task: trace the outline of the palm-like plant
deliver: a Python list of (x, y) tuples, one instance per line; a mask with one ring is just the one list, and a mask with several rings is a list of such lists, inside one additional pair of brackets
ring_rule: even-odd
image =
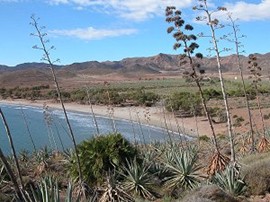
[(153, 176), (149, 173), (150, 166), (145, 164), (144, 162), (142, 163), (138, 163), (135, 158), (133, 161), (129, 162), (126, 163), (128, 164), (121, 169), (120, 174), (123, 178), (123, 182), (122, 185), (124, 190), (128, 193), (132, 194), (134, 196), (138, 196), (142, 197), (146, 199), (150, 199), (151, 200), (155, 198), (155, 194), (156, 194), (153, 189), (153, 184), (154, 186), (153, 180)]
[(224, 171), (216, 173), (216, 175), (214, 175), (211, 182), (217, 185), (224, 190), (225, 190), (231, 194), (235, 195), (236, 196), (241, 194), (246, 190), (246, 186), (245, 182), (241, 179), (240, 178), (238, 172), (235, 168), (231, 166), (227, 166), (227, 167)]
[(197, 153), (191, 152), (188, 150), (183, 151), (179, 150), (181, 151), (171, 151), (168, 153), (170, 154), (165, 157), (165, 166), (167, 170), (168, 170), (170, 174), (169, 176), (165, 178), (165, 184), (164, 182), (165, 187), (169, 189), (174, 190), (178, 188), (188, 189), (192, 189), (196, 187), (200, 182), (202, 176), (199, 172), (200, 168), (202, 167), (197, 164)]
[[(102, 183), (104, 179), (105, 172), (111, 171), (125, 163), (127, 159), (131, 158), (132, 160), (137, 155), (137, 151), (121, 134), (117, 133), (118, 134), (111, 134), (98, 136), (93, 138), (89, 140), (84, 141), (78, 145), (78, 153), (82, 163), (82, 171), (83, 179), (88, 183), (93, 184), (98, 183)], [(77, 159), (73, 156), (70, 163), (70, 172), (73, 178), (77, 178), (79, 177), (76, 166), (73, 162)]]

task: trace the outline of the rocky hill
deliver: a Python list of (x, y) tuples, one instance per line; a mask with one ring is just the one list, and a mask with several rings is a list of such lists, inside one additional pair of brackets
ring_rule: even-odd
[[(162, 74), (171, 73), (176, 71), (180, 74), (188, 67), (185, 65), (181, 65), (180, 59), (179, 55), (160, 54), (150, 57), (144, 57), (126, 58), (120, 61), (107, 61), (103, 62), (93, 61), (78, 63), (74, 63), (69, 65), (59, 66), (55, 66), (59, 79), (74, 78), (79, 77), (79, 78), (96, 75), (107, 75), (111, 74), (132, 77), (132, 75), (137, 76), (149, 74)], [(10, 84), (11, 82), (19, 85), (33, 82), (46, 83), (50, 80), (50, 72), (47, 64), (41, 63), (24, 63), (13, 67), (9, 67), (5, 65), (0, 65), (0, 84), (5, 86)], [(236, 55), (229, 55), (231, 56), (222, 57), (222, 66), (224, 72), (234, 73), (238, 72)], [(258, 63), (266, 74), (270, 74), (270, 53), (265, 54), (255, 54), (258, 59)], [(201, 62), (202, 67), (206, 70), (206, 73), (213, 73), (217, 72), (216, 62), (216, 58), (204, 58)], [(248, 58), (244, 56), (240, 56), (243, 66), (243, 70), (247, 72)]]

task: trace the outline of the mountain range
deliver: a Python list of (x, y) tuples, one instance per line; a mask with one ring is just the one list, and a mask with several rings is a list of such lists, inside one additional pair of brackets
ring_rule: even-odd
[[(55, 69), (59, 79), (62, 80), (64, 79), (81, 80), (95, 76), (109, 77), (111, 75), (116, 75), (123, 78), (126, 77), (130, 78), (135, 77), (139, 77), (147, 75), (173, 75), (177, 74), (181, 75), (188, 67), (187, 65), (181, 65), (180, 55), (172, 55), (160, 53), (159, 55), (148, 57), (142, 57), (126, 58), (120, 61), (106, 61), (104, 62), (92, 61), (77, 63), (66, 65), (55, 65)], [(47, 64), (43, 63), (24, 63), (12, 67), (4, 65), (0, 65), (0, 85), (6, 86), (15, 84), (18, 85), (30, 85), (35, 82), (40, 83), (48, 83), (51, 79), (50, 71)], [(224, 73), (238, 73), (237, 62), (237, 55), (230, 55), (221, 58), (222, 69)], [(270, 71), (270, 53), (264, 54), (255, 54), (259, 65), (263, 70), (263, 72), (268, 74)], [(202, 68), (206, 70), (206, 73), (213, 73), (217, 72), (216, 58), (205, 58), (200, 61)], [(243, 67), (243, 71), (247, 73), (248, 71), (248, 57), (244, 56), (240, 56), (241, 63)]]

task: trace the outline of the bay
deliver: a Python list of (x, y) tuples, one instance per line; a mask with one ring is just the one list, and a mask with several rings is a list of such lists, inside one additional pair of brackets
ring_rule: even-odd
[[(67, 129), (63, 113), (61, 110), (53, 109), (44, 110), (43, 108), (19, 105), (1, 104), (1, 108), (5, 116), (9, 126), (17, 152), (24, 150), (32, 152), (34, 147), (30, 137), (30, 135), (37, 149), (43, 148), (46, 146), (51, 149), (64, 150), (62, 149), (73, 148), (72, 142)], [(147, 143), (154, 141), (164, 141), (168, 140), (168, 133), (166, 130), (137, 123), (135, 121), (125, 120), (119, 120), (115, 119), (115, 124), (117, 132), (119, 132), (127, 139), (132, 142)], [(91, 138), (96, 134), (96, 128), (93, 122), (93, 118), (91, 114), (85, 113), (72, 112), (68, 111), (68, 116), (75, 135), (76, 142), (79, 143), (84, 140)], [(101, 134), (107, 134), (113, 132), (113, 123), (112, 119), (107, 117), (97, 116), (97, 122)], [(0, 126), (0, 146), (5, 154), (10, 154), (10, 148), (3, 123), (1, 121)], [(171, 134), (174, 138), (174, 140), (180, 139), (180, 136), (175, 134)], [(183, 137), (187, 138), (189, 137), (183, 136)]]

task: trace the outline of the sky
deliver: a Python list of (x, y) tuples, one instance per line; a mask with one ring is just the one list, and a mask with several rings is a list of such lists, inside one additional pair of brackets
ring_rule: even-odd
[[(0, 0), (0, 64), (5, 65), (14, 66), (21, 63), (30, 62), (39, 62), (42, 57), (42, 52), (31, 48), (35, 45), (40, 45), (38, 39), (30, 35), (35, 32), (34, 27), (30, 25), (31, 19), (30, 17), (34, 14), (39, 20), (39, 24), (46, 27), (47, 39), (49, 39), (48, 47), (53, 45), (56, 48), (51, 53), (52, 60), (59, 59), (61, 65), (71, 64), (75, 62), (98, 61), (117, 61), (129, 57), (146, 57), (156, 55), (160, 53), (171, 54), (180, 54), (181, 50), (173, 51), (173, 45), (175, 41), (171, 35), (167, 34), (166, 30), (170, 25), (165, 22), (165, 11), (166, 6), (175, 6), (182, 11), (182, 16), (186, 21), (194, 26), (194, 34), (202, 32), (209, 35), (209, 28), (203, 23), (198, 23), (195, 19), (195, 17), (202, 14), (198, 11), (193, 11), (191, 8), (199, 3), (195, 0)], [(225, 6), (237, 21), (240, 29), (240, 35), (247, 35), (240, 40), (244, 46), (242, 49), (245, 55), (252, 53), (265, 53), (270, 52), (270, 0), (247, 0), (243, 1), (233, 0), (208, 0), (211, 10), (219, 6)], [(211, 47), (210, 38), (199, 38), (197, 42), (200, 46), (199, 51), (208, 56), (208, 48)], [(231, 27), (227, 26), (223, 29), (217, 30), (218, 37), (231, 32)], [(219, 42), (220, 49), (226, 48), (234, 48), (232, 43)], [(219, 17), (224, 25), (229, 24), (224, 15)], [(231, 51), (222, 52), (223, 55), (235, 54), (234, 49), (229, 50)]]

